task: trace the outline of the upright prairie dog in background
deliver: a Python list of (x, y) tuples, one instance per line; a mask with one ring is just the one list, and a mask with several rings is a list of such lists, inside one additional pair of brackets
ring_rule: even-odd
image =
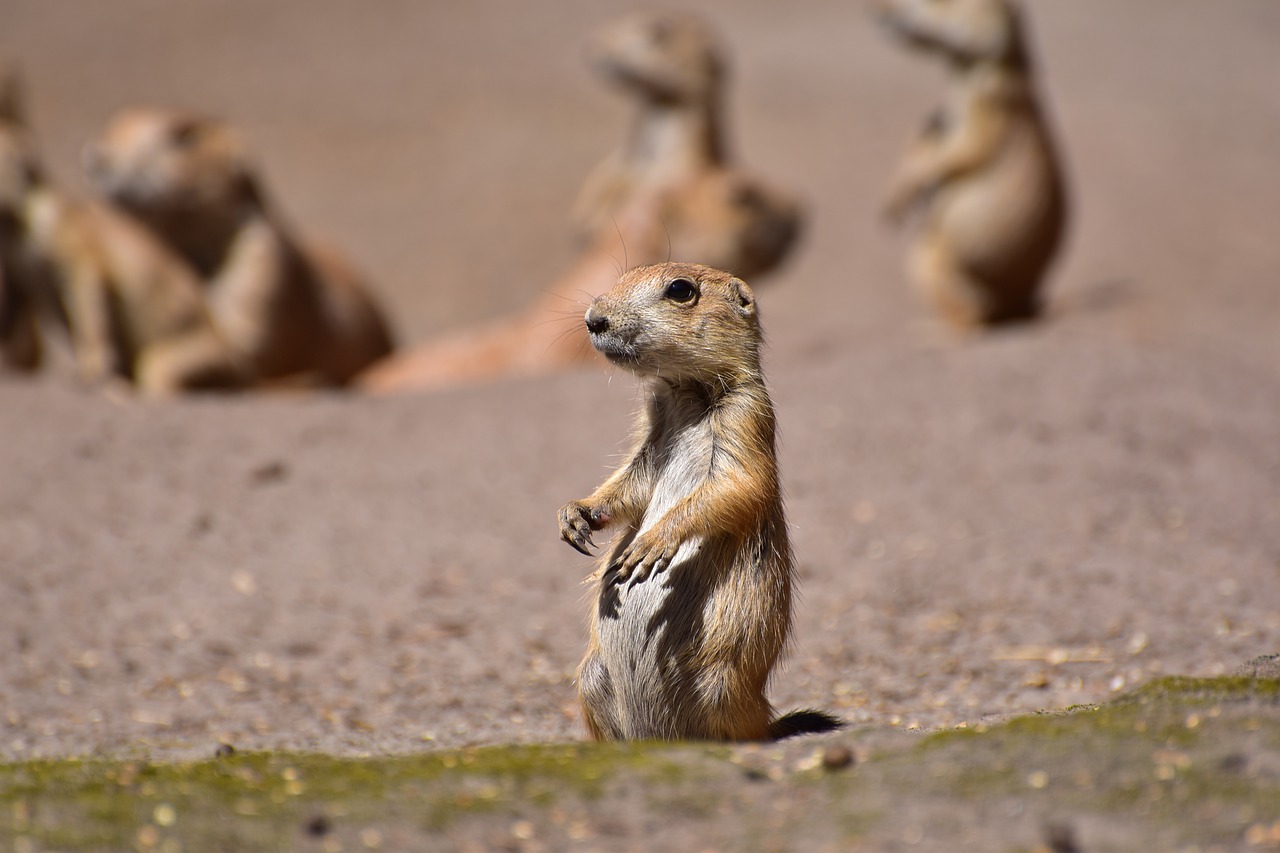
[(731, 165), (722, 118), (727, 65), (724, 50), (707, 24), (695, 15), (662, 11), (640, 11), (625, 15), (599, 31), (588, 43), (588, 61), (606, 78), (632, 97), (637, 109), (626, 141), (591, 172), (573, 208), (572, 219), (580, 239), (589, 240), (611, 231), (632, 205), (642, 205), (666, 228), (672, 260), (697, 260), (749, 278), (763, 274), (777, 266), (793, 247), (802, 225), (801, 206), (795, 198)]
[(239, 138), (223, 123), (177, 111), (132, 108), (114, 117), (99, 140), (86, 149), (85, 160), (90, 182), (112, 202), (140, 220), (189, 261), (205, 281), (207, 299), (216, 322), (233, 347), (249, 361), (260, 379), (269, 381), (307, 375), (328, 384), (342, 384), (393, 348), (389, 330), (372, 296), (358, 276), (336, 254), (301, 244), (269, 203)]
[(892, 32), (910, 46), (942, 56), (953, 80), (950, 98), (909, 149), (892, 182), (887, 203), (887, 214), (898, 221), (918, 207), (923, 221), (910, 254), (909, 272), (929, 300), (952, 322), (963, 327), (1031, 318), (1039, 312), (1042, 280), (1059, 247), (1067, 219), (1065, 189), (1055, 145), (1036, 91), (1034, 70), (1019, 6), (1010, 0), (878, 0), (881, 19)]
[(248, 383), (248, 373), (217, 332), (207, 312), (200, 283), (185, 263), (167, 250), (143, 228), (105, 205), (70, 199), (55, 189), (44, 177), (27, 132), (13, 124), (0, 128), (0, 267), (3, 271), (3, 330), (6, 356), (16, 341), (35, 350), (24, 360), (5, 359), (11, 366), (32, 369), (40, 363), (40, 327), (52, 332), (54, 324), (64, 325), (80, 377), (94, 384), (124, 378), (147, 394), (167, 394), (183, 390), (236, 388)]
[(678, 185), (728, 162), (722, 116), (726, 65), (723, 47), (703, 20), (691, 14), (660, 11), (638, 11), (623, 16), (597, 32), (587, 43), (587, 59), (595, 70), (632, 97), (637, 107), (627, 139), (589, 174), (570, 215), (577, 232), (586, 239), (609, 226), (612, 217), (638, 194), (656, 187)]
[(592, 40), (588, 52), (594, 65), (634, 95), (640, 106), (627, 144), (593, 170), (571, 214), (582, 254), (528, 309), (433, 339), (375, 365), (356, 381), (359, 388), (375, 393), (422, 391), (499, 378), (536, 376), (585, 362), (591, 350), (579, 325), (557, 322), (569, 311), (612, 286), (618, 275), (618, 258), (639, 266), (672, 259), (696, 260), (746, 276), (761, 275), (777, 267), (796, 243), (802, 217), (799, 202), (727, 162), (720, 112), (725, 74), (723, 52), (706, 26), (696, 17), (677, 13), (647, 12), (629, 14), (604, 29)]
[(667, 263), (630, 270), (612, 290), (594, 300), (584, 318), (593, 346), (609, 360), (647, 381), (646, 406), (639, 423), (640, 440), (627, 461), (588, 498), (568, 503), (559, 512), (560, 537), (586, 555), (594, 532), (611, 526), (618, 531), (594, 579), (596, 591), (589, 646), (577, 676), (587, 728), (597, 740), (646, 739), (758, 740), (836, 728), (839, 722), (819, 712), (799, 712), (776, 719), (765, 694), (768, 678), (791, 633), (794, 568), (777, 471), (774, 411), (760, 371), (761, 334), (753, 292), (740, 278), (702, 265)]

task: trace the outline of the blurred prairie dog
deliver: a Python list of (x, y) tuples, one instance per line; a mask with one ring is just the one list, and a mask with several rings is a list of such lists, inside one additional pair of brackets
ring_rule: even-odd
[(144, 223), (191, 263), (204, 280), (212, 314), (228, 340), (248, 360), (263, 381), (307, 375), (328, 384), (346, 384), (358, 371), (392, 351), (392, 342), (386, 323), (364, 283), (337, 254), (299, 243), (270, 204), (239, 137), (225, 123), (178, 111), (143, 108), (123, 111), (113, 118), (99, 139), (85, 149), (85, 166), (91, 182), (111, 201)]
[(796, 242), (803, 214), (797, 200), (726, 163), (719, 113), (724, 74), (723, 51), (699, 18), (678, 13), (643, 12), (627, 15), (604, 29), (590, 43), (588, 53), (594, 64), (635, 96), (640, 108), (627, 143), (592, 171), (571, 214), (583, 254), (528, 309), (443, 335), (371, 366), (356, 382), (359, 388), (375, 393), (426, 391), (472, 382), (546, 374), (585, 362), (591, 350), (580, 326), (559, 323), (568, 310), (610, 288), (617, 279), (619, 259), (636, 266), (674, 259), (698, 260), (746, 276), (760, 275), (778, 266)]
[(793, 246), (801, 228), (802, 210), (796, 198), (731, 165), (722, 119), (727, 64), (723, 47), (705, 22), (692, 14), (662, 11), (640, 11), (627, 14), (601, 29), (588, 43), (588, 58), (596, 70), (632, 97), (637, 110), (626, 142), (591, 172), (575, 203), (571, 219), (580, 238), (588, 241), (613, 230), (615, 221), (636, 204), (644, 206), (668, 231), (671, 259), (700, 261), (746, 277), (762, 275), (777, 266)]
[(834, 728), (839, 722), (819, 712), (799, 712), (776, 719), (764, 691), (791, 630), (794, 571), (777, 470), (774, 411), (760, 370), (761, 337), (754, 296), (747, 284), (730, 274), (701, 265), (670, 263), (631, 269), (610, 292), (595, 298), (584, 319), (594, 347), (611, 361), (647, 381), (647, 404), (638, 424), (640, 438), (628, 461), (587, 498), (564, 505), (558, 517), (562, 539), (587, 554), (592, 532), (611, 526), (619, 530), (596, 576), (589, 648), (577, 674), (587, 728), (597, 740), (666, 739), (758, 740)]
[(1057, 150), (1039, 99), (1021, 8), (1011, 0), (878, 0), (882, 22), (910, 47), (937, 54), (946, 61), (952, 80), (950, 98), (908, 150), (891, 183), (886, 211), (896, 221), (918, 208), (923, 219), (910, 254), (909, 273), (929, 300), (954, 324), (966, 327), (1030, 318), (1039, 313), (1042, 281), (1059, 248), (1067, 219), (1065, 190)]
[(66, 325), (77, 369), (84, 380), (96, 383), (125, 378), (147, 394), (167, 394), (183, 390), (241, 387), (249, 375), (216, 330), (207, 312), (199, 282), (183, 261), (170, 253), (142, 227), (104, 205), (66, 198), (46, 181), (26, 132), (8, 125), (0, 133), (0, 263), (4, 276), (6, 350), (16, 336), (36, 335), (34, 358), (18, 366), (32, 368), (40, 361), (36, 317), (55, 318)]
[(681, 183), (728, 162), (721, 118), (725, 64), (723, 49), (705, 22), (693, 14), (639, 10), (625, 15), (598, 31), (587, 43), (587, 58), (593, 68), (632, 97), (638, 107), (625, 144), (606, 158), (591, 172), (575, 203), (572, 218), (578, 232), (586, 238), (609, 226), (610, 218), (640, 190)]

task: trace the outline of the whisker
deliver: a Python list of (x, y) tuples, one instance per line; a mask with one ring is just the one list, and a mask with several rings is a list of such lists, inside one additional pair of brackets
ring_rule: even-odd
[(612, 262), (615, 269), (620, 276), (624, 271), (620, 265), (617, 257), (610, 251), (605, 250), (605, 253)]
[[(572, 298), (552, 289), (540, 289), (541, 293), (546, 296), (551, 296), (569, 303), (576, 305), (581, 304)], [(585, 291), (578, 290), (584, 293)]]
[(574, 328), (568, 328), (557, 335), (545, 346), (545, 351), (549, 351), (571, 335), (572, 335), (575, 330)]
[(534, 326), (539, 328), (548, 325), (570, 322), (568, 328), (576, 328), (581, 318), (577, 313), (568, 315), (549, 317), (535, 322)]
[(630, 269), (629, 260), (627, 256), (627, 249), (625, 239), (611, 210), (610, 215), (611, 221), (619, 238), (623, 253), (624, 264), (623, 269), (619, 270), (619, 277), (627, 270)]

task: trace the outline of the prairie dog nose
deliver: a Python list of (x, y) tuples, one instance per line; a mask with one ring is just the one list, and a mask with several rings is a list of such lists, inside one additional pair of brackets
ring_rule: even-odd
[(588, 331), (594, 334), (599, 334), (609, 329), (610, 324), (607, 316), (595, 312), (595, 308), (593, 305), (586, 313), (585, 321)]

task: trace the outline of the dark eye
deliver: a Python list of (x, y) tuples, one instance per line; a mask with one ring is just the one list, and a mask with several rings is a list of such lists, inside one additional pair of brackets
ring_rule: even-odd
[(679, 303), (684, 303), (693, 299), (697, 293), (695, 286), (690, 280), (682, 278), (677, 278), (669, 283), (664, 293), (665, 297)]

